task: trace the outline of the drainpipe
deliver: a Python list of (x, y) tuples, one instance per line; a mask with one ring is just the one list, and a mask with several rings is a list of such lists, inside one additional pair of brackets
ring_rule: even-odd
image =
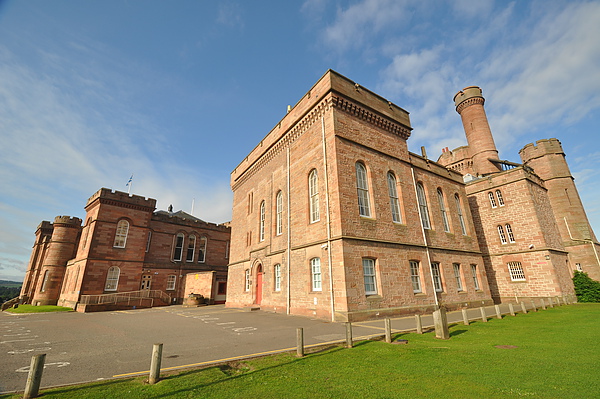
[(331, 321), (335, 323), (335, 307), (334, 298), (333, 279), (332, 266), (331, 243), (331, 236), (330, 213), (328, 179), (327, 156), (325, 133), (324, 116), (321, 117), (322, 137), (323, 161), (324, 166), (325, 180), (326, 218), (327, 230), (327, 244), (328, 262), (329, 282), (331, 313)]
[(287, 298), (286, 314), (290, 315), (291, 297), (291, 283), (290, 279), (291, 259), (291, 214), (290, 209), (291, 205), (290, 194), (290, 149), (288, 146), (287, 151), (287, 213), (287, 292), (286, 294)]

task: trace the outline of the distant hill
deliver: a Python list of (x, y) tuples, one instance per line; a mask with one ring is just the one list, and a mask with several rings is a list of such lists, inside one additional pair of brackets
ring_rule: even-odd
[(4, 280), (0, 280), (0, 304), (13, 298), (19, 296), (22, 284), (21, 282), (10, 281)]
[(20, 287), (22, 286), (22, 282), (11, 281), (5, 280), (0, 280), (0, 287)]

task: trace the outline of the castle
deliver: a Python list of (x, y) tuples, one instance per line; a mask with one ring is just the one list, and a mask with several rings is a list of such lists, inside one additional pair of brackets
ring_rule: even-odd
[(445, 149), (437, 162), (408, 151), (407, 140), (412, 132), (408, 112), (330, 69), (231, 173), (231, 186), (234, 193), (227, 307), (246, 306), (337, 321), (354, 321), (385, 316), (430, 311), (441, 304), (450, 309), (479, 306), (506, 301), (563, 296), (573, 298), (572, 270), (580, 269), (596, 279), (600, 278), (597, 243), (582, 206), (558, 139), (542, 140), (521, 149), (522, 164), (500, 161), (488, 123), (480, 88), (471, 86), (458, 93), (454, 100), (465, 129), (468, 145), (452, 151)]
[[(156, 200), (103, 188), (87, 200), (84, 225), (79, 217), (57, 216), (52, 223), (43, 220), (37, 228), (36, 237), (21, 293), (21, 302), (39, 305), (56, 304), (75, 308), (79, 311), (105, 310), (118, 307), (167, 305), (173, 303), (181, 303), (188, 294), (201, 294), (212, 303), (221, 303), (225, 301), (230, 230), (228, 226), (208, 223), (184, 212), (155, 211)], [(124, 292), (136, 294), (126, 296), (110, 295)], [(113, 306), (106, 305), (113, 296)]]

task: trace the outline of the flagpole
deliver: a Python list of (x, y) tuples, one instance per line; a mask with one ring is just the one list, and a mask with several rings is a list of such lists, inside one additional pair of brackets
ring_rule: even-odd
[(130, 194), (132, 183), (133, 178), (134, 174), (132, 174), (126, 185), (128, 188), (128, 194)]

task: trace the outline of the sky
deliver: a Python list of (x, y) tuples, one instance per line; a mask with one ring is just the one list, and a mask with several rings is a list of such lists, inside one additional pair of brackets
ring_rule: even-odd
[[(502, 159), (519, 162), (518, 150), (539, 139), (560, 139), (595, 233), (600, 233), (600, 150), (596, 145), (600, 129), (600, 1), (524, 1), (453, 0), (258, 1), (62, 0), (0, 1), (0, 279), (23, 280), (38, 224), (62, 214), (84, 218), (86, 200), (102, 186), (157, 199), (157, 209), (185, 210), (206, 221), (221, 223), (230, 220), (232, 199), (229, 181), (230, 173), (256, 145), (329, 68), (409, 111), (413, 129), (408, 148), (417, 154), (424, 145), (430, 158), (436, 160), (444, 147), (467, 145), (462, 125), (451, 99), (463, 87), (475, 85), (482, 87), (489, 122)], [(133, 174), (132, 187), (125, 186)]]

